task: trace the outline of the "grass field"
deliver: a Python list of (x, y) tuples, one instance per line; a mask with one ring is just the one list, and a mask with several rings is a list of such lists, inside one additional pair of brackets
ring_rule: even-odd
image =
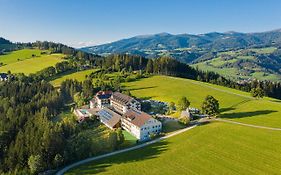
[(123, 145), (122, 143), (122, 147), (129, 147), (136, 144), (137, 139), (135, 137), (125, 130), (122, 130), (122, 134), (123, 133), (125, 139)]
[[(280, 164), (281, 158), (281, 149), (279, 148), (281, 143), (281, 132), (249, 127), (226, 123), (218, 122), (212, 122), (198, 127), (179, 135), (141, 149), (124, 153), (94, 162), (72, 169), (67, 174), (100, 174), (104, 175), (123, 174), (129, 175), (139, 174), (137, 175), (148, 174), (152, 175), (161, 174), (215, 174), (281, 174)], [(172, 101), (177, 102), (177, 99), (184, 95), (191, 101), (191, 106), (200, 107), (205, 96), (209, 94), (214, 96), (219, 100), (222, 113), (221, 117), (241, 122), (281, 128), (281, 101), (273, 99), (267, 98), (260, 100), (255, 100), (247, 93), (232, 89), (186, 79), (177, 78), (162, 76), (155, 76), (124, 84), (131, 92), (135, 96), (144, 98), (150, 98), (168, 102)], [(167, 126), (170, 128), (174, 126)]]
[[(279, 81), (281, 80), (281, 76), (276, 74), (266, 73), (262, 71), (259, 70), (254, 73), (251, 74), (246, 76), (247, 75), (240, 75), (241, 72), (237, 69), (232, 67), (230, 68), (223, 68), (217, 67), (223, 65), (226, 63), (233, 63), (239, 60), (235, 59), (234, 59), (227, 61), (222, 61), (218, 59), (216, 59), (213, 61), (202, 62), (192, 65), (193, 67), (197, 67), (201, 70), (208, 71), (216, 72), (225, 77), (230, 78), (245, 78), (243, 79), (251, 78), (255, 78), (261, 80)], [(243, 56), (242, 58), (242, 56), (238, 59), (252, 59), (252, 57), (248, 56), (249, 57)], [(206, 63), (209, 62), (208, 64)]]
[[(262, 67), (259, 66), (257, 58), (256, 57), (258, 56), (244, 54), (244, 52), (254, 52), (257, 54), (270, 54), (277, 50), (277, 48), (275, 47), (267, 47), (263, 48), (244, 49), (233, 51), (219, 52), (216, 57), (210, 60), (208, 60), (192, 65), (193, 67), (197, 67), (202, 70), (207, 71), (211, 71), (216, 72), (225, 77), (233, 79), (244, 78), (242, 79), (255, 78), (261, 80), (279, 81), (281, 80), (281, 76), (277, 73), (273, 73), (269, 71), (267, 71)], [(235, 65), (240, 61), (244, 62), (248, 62), (249, 66), (247, 67), (243, 67)], [(223, 59), (222, 55), (227, 55), (232, 56), (232, 58), (224, 59)], [(256, 68), (251, 67), (253, 66), (254, 64)], [(254, 71), (254, 73), (251, 72)]]
[(86, 79), (86, 75), (90, 75), (91, 73), (96, 71), (97, 70), (99, 69), (89, 69), (91, 70), (86, 70), (72, 73), (64, 75), (64, 74), (58, 76), (54, 78), (55, 79), (51, 81), (51, 84), (56, 87), (60, 86), (60, 85), (64, 80), (69, 79), (75, 79), (79, 81), (84, 81)]
[(63, 59), (61, 59), (65, 56), (62, 54), (53, 54), (49, 55), (43, 55), (36, 57), (31, 58), (22, 60), (23, 61), (18, 61), (14, 62), (12, 61), (8, 64), (4, 66), (0, 67), (0, 72), (5, 72), (10, 71), (13, 73), (22, 73), (26, 74), (35, 73), (45, 68), (50, 66), (54, 66), (57, 63), (63, 61)]
[(163, 141), (138, 150), (128, 152), (90, 163), (72, 170), (66, 174), (70, 175), (79, 174), (95, 174), (110, 175), (121, 174), (132, 175), (139, 174), (137, 175), (148, 174), (152, 175), (163, 174), (171, 175), (184, 174), (235, 174), (281, 174), (280, 164), (281, 158), (281, 150), (279, 147), (281, 140), (280, 132), (276, 131), (270, 131), (216, 122), (200, 126), (189, 131)]
[(171, 102), (172, 101), (176, 103), (181, 96), (186, 96), (190, 101), (192, 107), (201, 108), (201, 105), (204, 99), (207, 95), (212, 95), (219, 100), (222, 113), (221, 112), (221, 117), (241, 122), (260, 125), (264, 126), (279, 127), (281, 128), (281, 101), (276, 100), (267, 98), (258, 100), (254, 99), (247, 93), (240, 91), (215, 85), (200, 82), (192, 80), (177, 78), (162, 76), (153, 76), (155, 77), (148, 78), (133, 82), (127, 83), (124, 85), (130, 90), (131, 94), (137, 97), (144, 98), (150, 98), (167, 102)]
[(33, 55), (37, 57), (41, 56), (42, 54), (40, 53), (44, 52), (43, 50), (35, 49), (22, 49), (24, 50), (20, 50), (9, 53), (5, 55), (1, 55), (0, 58), (0, 62), (6, 65), (7, 64), (16, 63), (14, 62), (22, 61), (28, 59), (33, 58), (32, 55)]

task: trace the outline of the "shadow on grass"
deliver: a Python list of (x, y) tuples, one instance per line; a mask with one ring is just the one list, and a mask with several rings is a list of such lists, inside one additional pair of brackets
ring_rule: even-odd
[(149, 100), (158, 96), (148, 96), (146, 97), (142, 97), (139, 99), (144, 100)]
[(230, 113), (222, 114), (221, 113), (220, 118), (239, 118), (252, 117), (260, 115), (264, 115), (276, 112), (277, 112), (279, 111), (271, 110), (259, 110), (259, 111), (243, 112)]
[(186, 126), (182, 124), (177, 121), (170, 120), (170, 121), (163, 122), (163, 126), (162, 131), (165, 133), (173, 132), (181, 129), (185, 128)]
[(130, 88), (127, 90), (133, 91), (137, 90), (150, 89), (158, 87), (156, 86), (149, 86), (147, 87), (134, 88)]
[(235, 110), (237, 106), (244, 104), (252, 100), (248, 99), (246, 100), (244, 100), (227, 108), (222, 108), (220, 109), (220, 113), (226, 112), (229, 111)]
[(166, 151), (167, 151), (167, 146), (168, 142), (164, 140), (163, 141), (155, 143), (146, 147), (120, 154), (107, 158), (95, 161), (89, 163), (71, 170), (66, 173), (71, 174), (95, 174), (107, 171), (107, 168), (111, 167), (112, 165), (130, 163), (134, 162), (139, 161), (157, 158), (160, 154)]
[(70, 70), (65, 72), (64, 72), (51, 77), (46, 80), (48, 81), (52, 81), (56, 79), (58, 79), (70, 74), (80, 72), (76, 70)]
[(210, 121), (204, 121), (200, 122), (200, 125), (198, 126), (202, 126), (212, 123)]
[(269, 100), (272, 102), (281, 103), (281, 100)]

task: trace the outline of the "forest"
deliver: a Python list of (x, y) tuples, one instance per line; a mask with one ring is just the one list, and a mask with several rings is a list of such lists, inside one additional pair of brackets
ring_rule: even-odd
[[(265, 95), (271, 97), (281, 99), (281, 83), (266, 81), (253, 81), (249, 83), (240, 84), (225, 78), (216, 73), (200, 71), (180, 62), (168, 57), (162, 57), (154, 59), (147, 59), (143, 57), (125, 54), (116, 54), (103, 57), (87, 53), (59, 44), (47, 42), (38, 42), (21, 45), (23, 47), (35, 47), (45, 50), (51, 50), (55, 53), (63, 53), (68, 56), (67, 61), (62, 62), (47, 68), (37, 73), (26, 76), (22, 74), (13, 75), (14, 78), (4, 82), (0, 82), (0, 173), (25, 174), (34, 174), (59, 167), (84, 158), (117, 149), (122, 142), (122, 133), (113, 131), (108, 133), (104, 139), (103, 145), (99, 142), (88, 139), (86, 134), (81, 134), (82, 131), (93, 126), (98, 126), (98, 121), (94, 118), (89, 121), (79, 125), (74, 118), (68, 118), (61, 121), (56, 121), (56, 117), (62, 113), (65, 109), (69, 110), (68, 105), (72, 103), (83, 104), (95, 94), (98, 90), (122, 90), (120, 83), (124, 81), (133, 81), (136, 79), (155, 74), (187, 78), (220, 85), (249, 92), (253, 89), (258, 88), (262, 89)], [(101, 70), (89, 76), (83, 83), (75, 80), (67, 80), (62, 83), (59, 91), (48, 82), (53, 76), (62, 74), (70, 71), (87, 69), (90, 68), (98, 68)], [(93, 84), (90, 79), (106, 72), (131, 72), (138, 71), (138, 75), (134, 78), (130, 77), (125, 79), (118, 77), (108, 83), (101, 80)]]

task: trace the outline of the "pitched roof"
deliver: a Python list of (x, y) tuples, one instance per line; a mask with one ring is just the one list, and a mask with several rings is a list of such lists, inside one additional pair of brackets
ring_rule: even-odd
[(112, 91), (99, 91), (96, 95), (97, 98), (100, 99), (107, 99), (111, 97), (112, 93)]
[(117, 101), (122, 104), (127, 104), (133, 100), (135, 99), (127, 95), (123, 94), (119, 92), (115, 92), (113, 93), (111, 98)]
[(153, 117), (146, 113), (141, 111), (138, 111), (131, 109), (127, 111), (124, 115), (125, 118), (129, 118), (127, 119), (133, 124), (139, 127), (139, 128), (143, 126), (148, 120), (153, 119)]
[(105, 124), (112, 128), (121, 120), (121, 116), (115, 112), (111, 110), (108, 108), (104, 108), (98, 112), (99, 117), (100, 117)]

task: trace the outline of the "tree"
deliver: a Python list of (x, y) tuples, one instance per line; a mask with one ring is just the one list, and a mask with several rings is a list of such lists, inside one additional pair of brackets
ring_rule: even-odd
[(262, 88), (258, 87), (257, 88), (253, 88), (251, 91), (251, 95), (256, 98), (263, 98), (264, 94), (264, 90)]
[(188, 125), (190, 122), (190, 117), (188, 116), (183, 116), (185, 117), (181, 117), (179, 120), (179, 122), (185, 125)]
[(149, 59), (146, 66), (146, 72), (149, 73), (153, 73), (153, 69), (154, 71), (153, 66), (153, 60), (151, 59)]
[(76, 106), (80, 106), (84, 105), (85, 100), (82, 93), (77, 92), (74, 96), (73, 98), (74, 102), (78, 105)]
[(91, 80), (84, 80), (82, 85), (82, 89), (83, 93), (86, 98), (91, 98), (94, 94), (94, 88), (93, 84)]
[(142, 103), (141, 101), (141, 107), (144, 112), (149, 112), (150, 111), (152, 107), (151, 108), (151, 103), (147, 101), (143, 101)]
[(172, 111), (176, 109), (175, 104), (174, 102), (170, 102), (169, 105), (169, 111)]
[(182, 111), (187, 109), (190, 105), (190, 103), (186, 97), (181, 97), (181, 98), (178, 103), (177, 108), (179, 111)]
[(215, 116), (219, 114), (219, 104), (218, 100), (213, 97), (214, 96), (208, 95), (205, 99), (202, 105), (202, 109), (203, 113), (204, 113), (211, 116)]
[(44, 169), (43, 163), (44, 163), (40, 155), (31, 155), (28, 160), (28, 165), (32, 174), (33, 174), (43, 171), (41, 170), (45, 170)]
[(124, 136), (121, 128), (119, 128), (116, 130), (117, 138), (117, 145), (120, 145), (124, 142), (125, 138)]
[(57, 168), (61, 166), (64, 160), (62, 156), (60, 154), (56, 154), (53, 162), (54, 166)]

